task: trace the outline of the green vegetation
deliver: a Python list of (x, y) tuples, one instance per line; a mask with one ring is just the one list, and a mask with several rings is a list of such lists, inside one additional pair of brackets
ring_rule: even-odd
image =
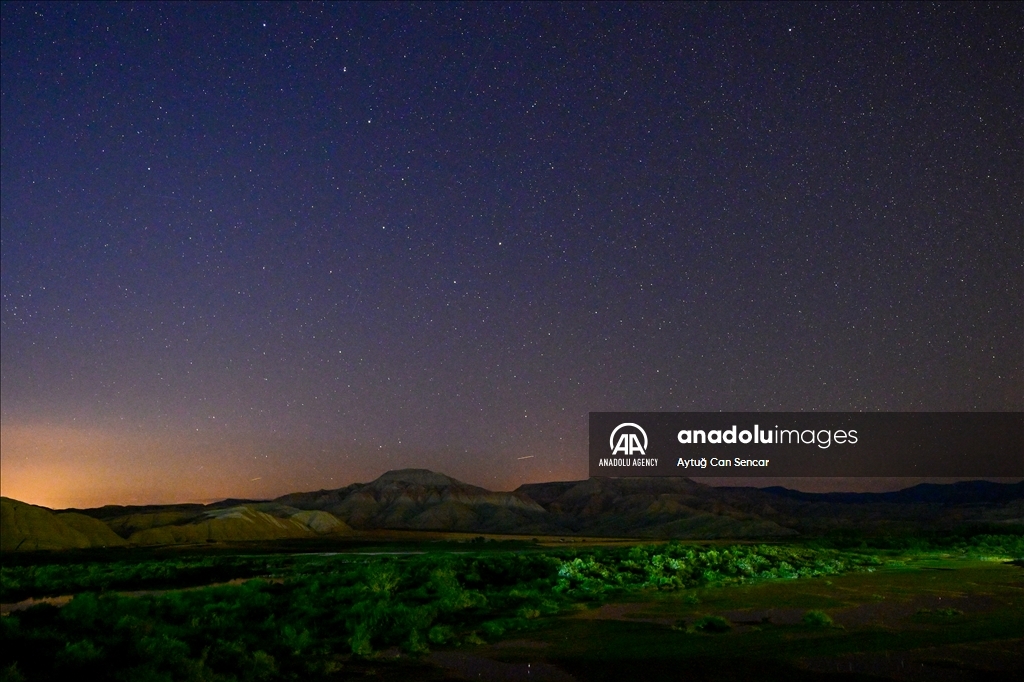
[(728, 620), (719, 616), (704, 616), (695, 621), (692, 627), (693, 631), (706, 633), (717, 634), (728, 632), (733, 628)]
[(273, 576), (285, 570), (291, 559), (284, 556), (255, 558), (247, 557), (219, 557), (202, 556), (160, 560), (98, 562), (67, 564), (58, 563), (38, 565), (0, 566), (0, 602), (16, 602), (28, 597), (73, 594), (88, 591), (98, 592), (167, 589), (206, 585), (259, 575)]
[(875, 551), (932, 552), (943, 552), (954, 556), (969, 557), (1003, 556), (1024, 557), (1024, 537), (1019, 526), (989, 524), (968, 526), (951, 530), (880, 535), (855, 529), (843, 529), (808, 541), (806, 545), (812, 547), (842, 549), (858, 549)]
[(833, 627), (834, 623), (831, 617), (823, 611), (819, 610), (808, 610), (804, 616), (802, 622), (807, 625), (814, 627)]
[[(4, 601), (47, 594), (77, 594), (63, 609), (45, 603), (1, 618), (0, 668), (6, 679), (68, 679), (71, 675), (116, 680), (236, 680), (313, 679), (390, 649), (415, 656), (440, 647), (476, 646), (518, 633), (539, 633), (577, 620), (551, 619), (558, 614), (577, 613), (612, 599), (673, 599), (670, 607), (706, 611), (693, 617), (690, 635), (662, 626), (656, 637), (740, 636), (728, 617), (712, 614), (721, 595), (756, 586), (800, 582), (793, 580), (881, 570), (897, 561), (912, 563), (931, 559), (882, 552), (787, 545), (694, 545), (672, 543), (621, 548), (544, 551), (441, 553), (380, 557), (355, 555), (195, 556), (175, 560), (2, 567)], [(968, 550), (1012, 558), (1023, 553), (1019, 536), (981, 538)], [(832, 633), (829, 604), (816, 600), (803, 622)], [(249, 578), (238, 584), (130, 595), (118, 591), (164, 589), (222, 582), (237, 578)]]

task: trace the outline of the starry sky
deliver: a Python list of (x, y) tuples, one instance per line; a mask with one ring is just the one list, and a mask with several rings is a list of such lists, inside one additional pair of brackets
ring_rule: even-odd
[(310, 4), (4, 3), (2, 7), (0, 218), (2, 229), (2, 372), (0, 412), (2, 494), (51, 507), (269, 496), (367, 481), (394, 467), (427, 467), (491, 489), (586, 477), (588, 411), (967, 411), (1024, 409), (1024, 115), (1020, 7), (1013, 4)]

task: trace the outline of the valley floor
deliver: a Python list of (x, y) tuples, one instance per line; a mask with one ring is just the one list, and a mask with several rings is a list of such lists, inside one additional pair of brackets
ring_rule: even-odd
[[(62, 678), (74, 668), (98, 673), (100, 679), (127, 679), (144, 672), (162, 680), (463, 680), (579, 682), (622, 680), (893, 680), (950, 681), (988, 679), (1024, 671), (1024, 564), (1006, 560), (1020, 552), (1020, 538), (980, 538), (957, 550), (822, 550), (793, 545), (647, 544), (600, 540), (568, 547), (557, 539), (486, 542), (484, 538), (438, 537), (417, 545), (404, 535), (348, 547), (349, 552), (300, 553), (145, 553), (132, 560), (120, 549), (115, 562), (71, 562), (93, 554), (21, 556), (3, 567), (5, 601), (59, 595), (51, 603), (24, 609), (4, 608), (2, 682)], [(728, 572), (753, 566), (771, 569), (754, 579), (728, 577)], [(623, 570), (647, 582), (621, 587)], [(110, 665), (129, 658), (132, 666), (114, 672)]]
[[(1024, 568), (994, 561), (932, 561), (906, 567), (823, 578), (716, 587), (679, 594), (634, 596), (556, 620), (547, 628), (519, 638), (455, 653), (432, 654), (431, 660), (451, 674), (465, 679), (594, 681), (631, 679), (710, 680), (892, 679), (925, 681), (994, 679), (996, 675), (1024, 670)], [(725, 619), (724, 632), (696, 632), (693, 626), (709, 615)], [(823, 612), (832, 622), (808, 622), (807, 612)]]

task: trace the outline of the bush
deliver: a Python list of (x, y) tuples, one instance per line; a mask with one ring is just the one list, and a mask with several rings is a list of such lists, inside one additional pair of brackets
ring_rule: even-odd
[(819, 610), (808, 610), (801, 621), (806, 625), (822, 628), (832, 627), (834, 624), (830, 616), (824, 612)]
[(438, 625), (433, 627), (432, 627), (428, 633), (428, 638), (431, 643), (441, 645), (446, 643), (454, 638), (454, 633), (451, 627), (442, 625)]
[(693, 623), (693, 630), (697, 632), (712, 634), (719, 634), (729, 632), (732, 628), (731, 623), (725, 618), (718, 616), (704, 616)]
[(25, 678), (20, 673), (17, 663), (14, 663), (0, 671), (0, 682), (24, 682)]
[(501, 636), (505, 633), (505, 628), (503, 623), (498, 620), (484, 622), (481, 627), (481, 628), (486, 636), (490, 638), (497, 638)]

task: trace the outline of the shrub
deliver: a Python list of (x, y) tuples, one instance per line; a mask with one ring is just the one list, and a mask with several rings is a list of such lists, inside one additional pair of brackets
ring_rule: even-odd
[(442, 625), (433, 626), (428, 633), (428, 638), (430, 642), (439, 645), (444, 644), (454, 637), (454, 633), (451, 627)]
[(16, 662), (0, 671), (0, 682), (24, 682), (25, 679), (18, 669), (17, 663)]
[(822, 628), (831, 627), (834, 625), (833, 621), (829, 615), (822, 611), (818, 610), (808, 610), (801, 621), (806, 625)]
[(491, 638), (497, 638), (505, 633), (505, 628), (503, 623), (497, 620), (484, 622), (481, 626), (481, 628), (486, 635)]
[(693, 631), (712, 634), (718, 634), (728, 632), (732, 629), (731, 623), (723, 617), (717, 616), (704, 616), (693, 623)]

